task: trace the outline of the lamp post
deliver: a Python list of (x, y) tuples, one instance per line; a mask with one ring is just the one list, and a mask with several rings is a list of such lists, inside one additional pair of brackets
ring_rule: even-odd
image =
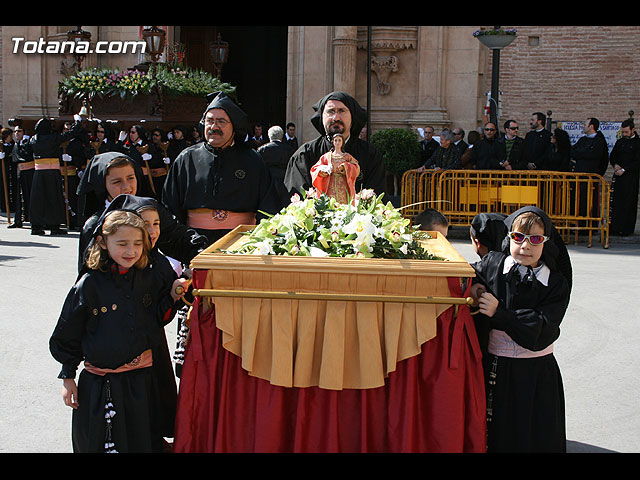
[(222, 68), (227, 61), (228, 57), (229, 47), (228, 42), (222, 41), (220, 33), (218, 32), (216, 41), (210, 44), (210, 49), (213, 62), (216, 72), (216, 77), (221, 80), (221, 74)]
[(500, 50), (513, 42), (516, 38), (515, 31), (508, 33), (503, 32), (499, 26), (495, 26), (493, 31), (487, 32), (480, 30), (473, 35), (483, 44), (492, 50), (492, 78), (490, 96), (490, 122), (497, 126), (498, 118), (499, 86), (499, 78)]
[[(86, 31), (82, 30), (81, 26), (77, 26), (77, 30), (71, 30), (67, 32), (67, 39), (77, 44), (80, 42), (89, 42), (91, 39), (91, 33)], [(82, 63), (86, 55), (87, 54), (82, 53), (78, 53), (79, 50), (82, 51), (82, 49), (74, 48), (74, 58), (77, 64), (77, 70), (81, 70)]]
[(166, 32), (157, 26), (153, 26), (143, 30), (142, 35), (146, 45), (147, 52), (150, 56), (152, 63), (157, 63), (164, 50), (165, 44)]

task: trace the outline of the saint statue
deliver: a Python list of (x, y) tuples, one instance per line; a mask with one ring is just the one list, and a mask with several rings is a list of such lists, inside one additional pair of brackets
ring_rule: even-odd
[(355, 182), (360, 172), (360, 168), (357, 160), (350, 154), (343, 151), (344, 139), (341, 134), (335, 134), (332, 138), (332, 142), (333, 146), (332, 150), (322, 155), (310, 171), (313, 185), (317, 191), (324, 193), (333, 198), (338, 202), (345, 204), (350, 202), (353, 203), (355, 198)]

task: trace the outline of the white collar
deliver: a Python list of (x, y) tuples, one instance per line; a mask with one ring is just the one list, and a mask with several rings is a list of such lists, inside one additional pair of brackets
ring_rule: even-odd
[[(548, 283), (550, 274), (550, 270), (548, 266), (542, 262), (538, 267), (533, 268), (534, 275), (539, 282), (545, 286), (548, 286)], [(503, 274), (507, 274), (511, 269), (514, 264), (518, 264), (518, 269), (522, 278), (527, 272), (528, 268), (517, 263), (515, 259), (511, 256), (508, 256), (505, 260), (503, 270)]]

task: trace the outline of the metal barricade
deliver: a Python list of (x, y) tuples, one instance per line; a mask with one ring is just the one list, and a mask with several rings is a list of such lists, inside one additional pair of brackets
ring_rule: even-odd
[(535, 205), (547, 212), (565, 241), (569, 242), (573, 234), (576, 244), (580, 233), (586, 233), (588, 237), (588, 247), (592, 245), (594, 233), (599, 233), (603, 248), (609, 248), (609, 217), (610, 185), (602, 176), (595, 174), (546, 171), (443, 170), (418, 172), (414, 170), (403, 174), (402, 194), (403, 216), (411, 218), (430, 206), (441, 211), (453, 226), (469, 226), (475, 215), (482, 212), (497, 212), (509, 214), (526, 205)]

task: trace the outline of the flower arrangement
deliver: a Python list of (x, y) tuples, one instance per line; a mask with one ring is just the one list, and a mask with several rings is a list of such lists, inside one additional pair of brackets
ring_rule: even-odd
[(221, 91), (233, 95), (236, 89), (229, 84), (222, 82), (207, 72), (179, 67), (172, 68), (163, 64), (158, 64), (155, 68), (151, 66), (148, 72), (136, 70), (129, 70), (125, 71), (102, 69), (83, 70), (64, 78), (59, 85), (59, 95), (78, 98), (88, 96), (89, 100), (97, 96), (102, 97), (119, 96), (123, 98), (151, 92), (157, 86), (170, 95), (186, 95), (203, 96), (215, 91)]
[(291, 199), (291, 203), (277, 214), (263, 220), (253, 229), (245, 233), (249, 240), (236, 249), (222, 251), (233, 254), (280, 255), (322, 257), (420, 259), (443, 260), (424, 249), (420, 239), (431, 238), (428, 234), (410, 226), (410, 220), (402, 217), (399, 211), (389, 202), (385, 204), (381, 201), (383, 194), (376, 197), (373, 190), (363, 190), (357, 194), (353, 203), (341, 204), (323, 193), (310, 189), (301, 197), (296, 193)]
[(514, 29), (509, 29), (497, 28), (493, 27), (487, 30), (483, 28), (474, 32), (473, 35), (475, 37), (487, 35), (516, 35), (518, 30)]
[(175, 43), (167, 46), (167, 64), (174, 68), (180, 68), (184, 67), (184, 61), (186, 57), (186, 48), (183, 44), (179, 43)]

